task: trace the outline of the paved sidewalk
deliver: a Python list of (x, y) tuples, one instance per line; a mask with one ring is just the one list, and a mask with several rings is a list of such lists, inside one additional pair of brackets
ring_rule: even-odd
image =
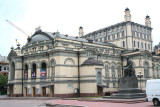
[[(111, 100), (112, 99), (103, 101), (105, 99), (99, 98), (84, 98), (72, 100), (74, 99), (72, 98), (63, 99), (51, 97), (14, 97), (0, 96), (0, 107), (149, 107), (153, 107), (153, 103), (152, 102), (148, 102), (142, 101), (144, 102), (139, 102), (125, 103), (131, 99), (123, 99), (123, 102), (119, 102), (118, 103), (119, 99), (115, 99), (116, 103)], [(48, 104), (48, 106), (45, 105)], [(137, 100), (136, 98), (135, 100)], [(50, 103), (50, 106), (49, 105)]]
[(0, 100), (49, 100), (62, 99), (58, 97), (12, 97), (4, 96), (0, 96)]
[(104, 102), (91, 102), (85, 101), (71, 100), (55, 100), (51, 101), (48, 101), (49, 104), (53, 105), (57, 104), (66, 105), (72, 105), (73, 107), (73, 105), (77, 106), (92, 107), (136, 107), (134, 106), (141, 107), (153, 107), (153, 106), (152, 102), (135, 103), (130, 104), (122, 103), (118, 103)]

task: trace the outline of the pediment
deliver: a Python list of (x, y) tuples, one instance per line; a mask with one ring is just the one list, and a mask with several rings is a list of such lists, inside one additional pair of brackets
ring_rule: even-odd
[(17, 56), (17, 53), (13, 50), (12, 49), (8, 55), (7, 59), (10, 61), (12, 59), (16, 56)]

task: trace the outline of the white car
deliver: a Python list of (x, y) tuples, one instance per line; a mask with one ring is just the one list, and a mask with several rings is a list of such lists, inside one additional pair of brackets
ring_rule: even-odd
[(147, 80), (146, 85), (146, 96), (147, 94), (146, 100), (148, 101), (152, 101), (154, 105), (155, 106), (159, 106), (160, 104), (160, 79), (155, 79), (153, 80)]

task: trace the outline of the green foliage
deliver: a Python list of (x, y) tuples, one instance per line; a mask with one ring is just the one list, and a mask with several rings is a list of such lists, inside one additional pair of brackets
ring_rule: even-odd
[(8, 82), (8, 76), (6, 75), (4, 75), (0, 73), (0, 87), (2, 85), (6, 85)]

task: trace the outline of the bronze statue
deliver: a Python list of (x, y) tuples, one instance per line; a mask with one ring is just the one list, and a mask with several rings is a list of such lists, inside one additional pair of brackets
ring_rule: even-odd
[(133, 63), (130, 59), (129, 61), (129, 57), (126, 57), (127, 61), (127, 62), (126, 66), (123, 66), (127, 68), (124, 69), (124, 77), (128, 77), (135, 76), (135, 69), (133, 67)]

